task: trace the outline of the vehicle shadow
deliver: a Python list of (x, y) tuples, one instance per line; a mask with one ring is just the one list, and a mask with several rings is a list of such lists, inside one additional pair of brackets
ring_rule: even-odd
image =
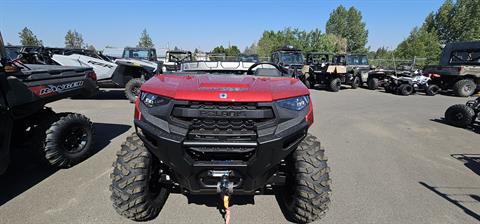
[(464, 163), (464, 165), (475, 173), (480, 176), (480, 154), (451, 154), (450, 156)]
[[(480, 195), (466, 194), (450, 193), (452, 194), (442, 192), (442, 191), (453, 190), (476, 190), (480, 189), (480, 188), (474, 188), (452, 187), (436, 187), (429, 185), (424, 182), (420, 181), (419, 184), (420, 184), (429, 190), (461, 209), (468, 215), (477, 220), (480, 221), (480, 214), (468, 208), (464, 205), (463, 204), (479, 203), (479, 201)], [(466, 196), (464, 197), (473, 199), (473, 201), (464, 201), (455, 199), (454, 197), (459, 197), (461, 196)]]
[[(0, 206), (8, 202), (33, 187), (58, 171), (58, 169), (44, 164), (40, 162), (40, 158), (36, 157), (31, 148), (27, 146), (18, 146), (11, 149), (11, 163), (6, 173), (0, 176)], [(95, 147), (91, 157), (103, 149), (109, 144), (111, 140), (129, 130), (131, 126), (125, 125), (102, 123), (93, 123), (95, 136), (94, 135)]]
[[(480, 134), (480, 122), (476, 121), (467, 129), (473, 131), (475, 133)], [(448, 124), (444, 118), (439, 119), (437, 118), (433, 119), (430, 119), (431, 121), (451, 126), (449, 123)], [(454, 127), (453, 125), (452, 127)]]
[(78, 97), (73, 97), (70, 99), (75, 100), (127, 100), (124, 89), (115, 89), (111, 88), (113, 89), (102, 89), (94, 96), (86, 98)]

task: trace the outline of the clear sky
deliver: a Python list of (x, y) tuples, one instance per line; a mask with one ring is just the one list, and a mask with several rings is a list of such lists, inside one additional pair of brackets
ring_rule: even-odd
[(347, 7), (354, 6), (361, 11), (369, 32), (369, 40), (367, 45), (375, 49), (382, 46), (393, 48), (407, 36), (413, 27), (421, 25), (428, 13), (437, 10), (444, 0), (319, 0), (275, 0), (223, 0), (179, 0), (175, 1), (131, 0), (76, 0), (32, 0), (28, 1), (16, 0), (0, 0), (0, 29), (6, 42), (19, 44), (18, 32), (27, 25), (47, 46), (64, 46), (64, 35), (70, 29), (75, 29), (83, 35), (85, 43), (92, 44), (99, 50), (108, 45), (116, 47), (135, 46), (143, 29), (147, 29), (157, 48), (177, 46), (184, 49), (198, 48), (207, 51), (218, 45), (237, 45), (242, 49), (259, 39), (264, 30), (278, 30), (289, 27), (307, 30), (318, 28), (324, 31), (330, 12), (341, 4)]

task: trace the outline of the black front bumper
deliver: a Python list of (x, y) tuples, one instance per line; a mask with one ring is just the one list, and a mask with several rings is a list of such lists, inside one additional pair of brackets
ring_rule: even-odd
[[(221, 178), (217, 173), (229, 173), (229, 179), (234, 185), (234, 194), (253, 194), (258, 190), (263, 189), (266, 184), (280, 184), (284, 179), (276, 174), (279, 168), (279, 164), (294, 150), (307, 134), (308, 125), (304, 118), (308, 110), (297, 112), (300, 116), (287, 120), (276, 118), (280, 123), (276, 122), (274, 127), (270, 127), (258, 131), (258, 137), (255, 143), (255, 151), (252, 157), (244, 161), (227, 159), (203, 161), (195, 160), (188, 152), (190, 146), (186, 136), (186, 130), (169, 122), (148, 114), (148, 109), (140, 103), (143, 118), (134, 121), (137, 133), (149, 150), (161, 161), (171, 169), (174, 181), (184, 190), (192, 194), (213, 194), (217, 192), (217, 184)], [(280, 117), (283, 113), (275, 109), (275, 114)], [(228, 142), (218, 143), (215, 144), (229, 144)]]

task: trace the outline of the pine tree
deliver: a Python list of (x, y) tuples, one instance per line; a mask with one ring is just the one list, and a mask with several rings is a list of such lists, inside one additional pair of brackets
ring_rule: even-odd
[(43, 42), (36, 37), (31, 30), (26, 27), (24, 28), (23, 28), (21, 32), (17, 33), (19, 34), (20, 41), (22, 45), (27, 46), (42, 46), (43, 44)]
[(144, 29), (141, 34), (141, 36), (138, 44), (137, 47), (146, 48), (153, 48), (154, 46), (153, 42), (148, 33), (146, 29)]
[(74, 31), (68, 30), (68, 31), (65, 36), (65, 48), (83, 48), (84, 46), (84, 41), (82, 35), (75, 30)]

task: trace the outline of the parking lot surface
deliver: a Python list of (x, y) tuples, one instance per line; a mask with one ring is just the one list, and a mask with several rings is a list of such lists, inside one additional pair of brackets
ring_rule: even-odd
[[(467, 99), (440, 95), (429, 97), (421, 94), (406, 97), (362, 89), (345, 89), (335, 93), (318, 90), (311, 90), (315, 113), (315, 123), (309, 131), (319, 137), (325, 147), (331, 169), (333, 200), (330, 209), (320, 223), (480, 223), (480, 131), (455, 128), (443, 123), (443, 114), (448, 106), (458, 103), (465, 103)], [(37, 165), (28, 156), (28, 149), (19, 150), (7, 174), (0, 176), (0, 223), (133, 223), (117, 214), (111, 206), (109, 186), (112, 161), (123, 140), (132, 132), (133, 106), (123, 96), (123, 90), (110, 89), (103, 92), (97, 99), (79, 100), (63, 100), (49, 105), (57, 112), (69, 111), (85, 114), (95, 123), (97, 152), (89, 159), (73, 168), (62, 170), (47, 169)], [(188, 197), (173, 193), (157, 219), (148, 223), (222, 223), (223, 219), (216, 206), (216, 197)], [(249, 198), (233, 198), (232, 223), (287, 223), (273, 195), (266, 195)]]

